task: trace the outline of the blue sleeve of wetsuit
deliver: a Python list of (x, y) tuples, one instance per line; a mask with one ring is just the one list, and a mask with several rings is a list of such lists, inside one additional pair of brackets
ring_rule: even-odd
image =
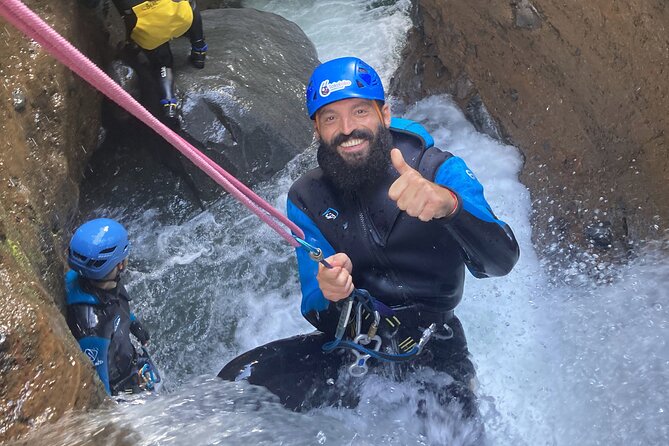
[(111, 394), (109, 379), (108, 364), (108, 352), (110, 343), (110, 339), (101, 338), (101, 337), (88, 336), (79, 340), (79, 344), (82, 350), (91, 360), (96, 369), (97, 372), (100, 379), (103, 383), (108, 394)]
[[(301, 311), (304, 316), (313, 311), (319, 312), (326, 310), (329, 306), (329, 302), (323, 295), (320, 289), (316, 278), (318, 270), (318, 263), (311, 259), (306, 249), (299, 247), (296, 250), (298, 266), (298, 271), (302, 294)], [(312, 220), (302, 211), (288, 199), (287, 206), (287, 215), (289, 219), (302, 229), (305, 235), (305, 241), (312, 245), (321, 249), (325, 258), (335, 254), (333, 247), (328, 242)]]
[(438, 169), (435, 176), (435, 183), (442, 185), (453, 191), (458, 197), (458, 208), (453, 216), (448, 218), (446, 227), (464, 251), (466, 264), (471, 273), (477, 278), (501, 276), (509, 273), (519, 258), (519, 247), (513, 233), (508, 225), (496, 217), (484, 196), (483, 186), (461, 158), (453, 156), (445, 161)]

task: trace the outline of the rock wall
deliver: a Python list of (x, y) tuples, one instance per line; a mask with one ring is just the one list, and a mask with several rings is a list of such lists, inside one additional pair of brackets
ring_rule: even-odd
[[(588, 1), (522, 0), (495, 2), (488, 0), (451, 1), (416, 0), (414, 8), (415, 29), (406, 52), (406, 61), (396, 75), (392, 92), (411, 102), (430, 94), (450, 93), (480, 128), (517, 146), (526, 158), (521, 180), (532, 190), (535, 240), (542, 252), (564, 258), (574, 244), (593, 247), (594, 251), (627, 254), (638, 242), (665, 237), (669, 214), (669, 98), (669, 4), (663, 0)], [(486, 123), (486, 109), (498, 125)]]
[[(0, 295), (0, 441), (14, 438), (41, 424), (61, 418), (65, 412), (97, 407), (108, 400), (90, 360), (80, 351), (65, 322), (63, 279), (66, 243), (76, 222), (80, 185), (86, 169), (92, 171), (89, 161), (96, 148), (107, 148), (111, 157), (124, 155), (113, 146), (102, 141), (113, 131), (101, 128), (101, 97), (93, 89), (7, 23), (0, 20), (0, 80), (2, 84), (0, 103)], [(232, 123), (240, 129), (234, 133), (236, 149), (243, 150), (243, 164), (235, 174), (251, 175), (243, 169), (256, 170), (255, 177), (272, 175), (312, 140), (312, 127), (308, 121), (298, 121), (292, 126), (285, 124), (285, 116), (304, 116), (303, 103), (304, 87), (310, 68), (317, 64), (316, 50), (297, 26), (277, 16), (252, 10), (228, 9), (221, 30), (235, 35), (216, 36), (216, 17), (223, 11), (206, 11), (211, 33), (209, 69), (197, 70), (199, 77), (220, 75), (222, 63), (234, 64), (242, 74), (254, 73), (253, 80), (239, 81), (254, 92), (243, 92), (218, 77), (213, 85), (197, 85), (209, 93), (209, 108), (213, 110), (217, 98), (213, 91), (222, 86), (236, 95), (227, 108), (246, 107), (243, 113), (232, 109), (237, 121), (220, 109), (207, 115), (213, 127)], [(101, 3), (88, 10), (80, 0), (64, 0), (56, 3), (43, 0), (25, 1), (29, 7), (101, 67), (106, 67), (119, 50), (124, 39), (123, 25), (116, 10)], [(185, 56), (175, 63), (179, 87), (196, 77), (194, 69), (185, 66)], [(255, 42), (264, 42), (243, 55), (240, 50), (249, 39), (250, 32)], [(188, 55), (189, 43), (175, 41), (173, 48), (180, 55)], [(233, 57), (246, 57), (245, 61), (224, 60), (223, 51), (229, 52), (232, 46)], [(275, 102), (269, 111), (263, 99), (269, 92)], [(210, 6), (231, 6), (235, 1), (210, 2)], [(185, 131), (192, 126), (185, 112)], [(272, 144), (260, 145), (272, 135)], [(274, 79), (289, 86), (273, 85)]]
[[(63, 304), (63, 242), (75, 216), (79, 182), (91, 148), (95, 146), (99, 125), (100, 98), (78, 78), (5, 22), (0, 20), (0, 112), (0, 309), (0, 441), (10, 438), (46, 421), (60, 417), (65, 411), (97, 406), (104, 400), (104, 390), (96, 379), (90, 361), (81, 352), (71, 336), (61, 312)], [(92, 32), (94, 21), (88, 13), (79, 9), (76, 0), (33, 0), (24, 2), (87, 54), (95, 54), (101, 43)]]

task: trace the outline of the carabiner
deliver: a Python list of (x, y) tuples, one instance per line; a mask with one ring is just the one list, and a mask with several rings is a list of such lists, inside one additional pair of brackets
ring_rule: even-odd
[(331, 265), (323, 258), (323, 254), (321, 249), (314, 246), (310, 244), (304, 240), (294, 235), (293, 234), (293, 238), (304, 248), (308, 251), (309, 257), (313, 260), (322, 264), (328, 269), (332, 269), (332, 265)]

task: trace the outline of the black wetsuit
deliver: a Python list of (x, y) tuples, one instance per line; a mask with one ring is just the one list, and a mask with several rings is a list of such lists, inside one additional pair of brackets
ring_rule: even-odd
[[(431, 146), (431, 138), (419, 124), (407, 120), (393, 119), (391, 127), (394, 146), (401, 150), (406, 161), (426, 178), (455, 192), (458, 198), (458, 207), (450, 217), (423, 222), (402, 212), (388, 196), (388, 189), (399, 175), (391, 165), (385, 182), (349, 195), (337, 192), (319, 167), (303, 175), (289, 190), (287, 210), (289, 218), (303, 230), (308, 243), (321, 249), (325, 258), (340, 251), (350, 256), (353, 266), (353, 283), (386, 305), (396, 308), (398, 317), (408, 329), (419, 330), (435, 322), (440, 329), (420, 356), (404, 369), (426, 366), (449, 373), (465, 389), (475, 375), (469, 356), (462, 326), (453, 311), (462, 298), (465, 267), (478, 278), (506, 275), (514, 267), (519, 255), (519, 248), (511, 229), (494, 215), (483, 194), (483, 187), (461, 159)], [(257, 353), (269, 359), (273, 350), (295, 348), (310, 358), (309, 365), (318, 368), (317, 361), (330, 365), (308, 372), (317, 383), (333, 377), (333, 369), (351, 361), (351, 356), (323, 355), (316, 347), (333, 338), (341, 307), (325, 299), (316, 281), (317, 263), (310, 259), (306, 250), (298, 247), (297, 254), (302, 294), (302, 313), (321, 333), (274, 343), (259, 348)], [(304, 408), (303, 395), (286, 389), (286, 384), (278, 385), (279, 365), (265, 370), (274, 374), (277, 385), (268, 387), (289, 407)], [(220, 373), (225, 377), (236, 380), (234, 369), (241, 371), (254, 354), (246, 354)], [(262, 368), (257, 363), (244, 376), (249, 382), (262, 384)], [(281, 366), (291, 366), (299, 361), (292, 358), (291, 362), (282, 361)], [(446, 340), (452, 329), (453, 336)]]
[(131, 333), (142, 343), (149, 341), (149, 335), (131, 311), (129, 305), (130, 298), (122, 283), (112, 290), (103, 290), (94, 286), (88, 280), (81, 278), (75, 271), (69, 271), (65, 277), (67, 298), (67, 321), (71, 331), (83, 350), (92, 361), (108, 393), (115, 393), (132, 384), (126, 379), (136, 373), (138, 355), (130, 339)]

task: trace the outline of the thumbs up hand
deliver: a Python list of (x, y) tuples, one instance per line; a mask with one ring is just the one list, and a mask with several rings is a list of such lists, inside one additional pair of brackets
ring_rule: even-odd
[(424, 178), (421, 174), (406, 163), (400, 150), (394, 148), (391, 152), (391, 160), (394, 167), (399, 172), (400, 176), (391, 186), (388, 193), (389, 197), (396, 202), (398, 207), (409, 215), (426, 222), (436, 218), (440, 218), (450, 215), (455, 209), (457, 205), (457, 200), (451, 191)]

